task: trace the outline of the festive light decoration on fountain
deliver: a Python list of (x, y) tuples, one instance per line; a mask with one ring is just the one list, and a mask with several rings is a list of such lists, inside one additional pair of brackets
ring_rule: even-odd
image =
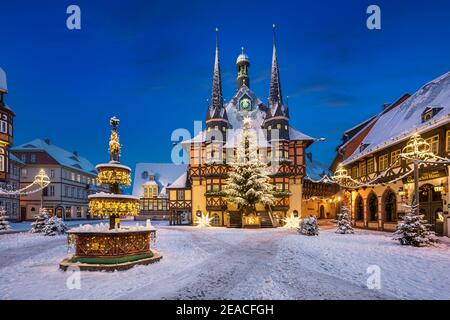
[(110, 228), (113, 229), (118, 222), (115, 218), (128, 215), (134, 216), (139, 214), (140, 209), (139, 198), (134, 196), (126, 195), (121, 195), (120, 187), (123, 185), (131, 185), (131, 168), (120, 164), (120, 156), (121, 148), (117, 131), (120, 120), (114, 117), (109, 120), (112, 127), (109, 143), (110, 162), (105, 164), (100, 164), (96, 166), (98, 172), (98, 181), (102, 184), (109, 185), (112, 193), (99, 193), (89, 196), (89, 211), (92, 216), (97, 216), (101, 217), (110, 216)]
[(112, 159), (109, 160), (118, 162), (120, 161), (120, 157), (121, 147), (119, 140), (119, 136), (117, 132), (117, 128), (120, 123), (120, 120), (113, 116), (110, 120), (110, 125), (113, 127), (109, 143), (109, 150), (111, 158)]
[(212, 217), (209, 217), (209, 214), (206, 214), (202, 213), (202, 214), (197, 220), (197, 226), (200, 227), (204, 228), (205, 227), (211, 227), (211, 223), (213, 219)]
[(301, 219), (300, 217), (295, 217), (294, 214), (292, 214), (282, 220), (285, 224), (283, 227), (283, 228), (292, 229), (297, 229), (299, 226)]
[(114, 216), (118, 217), (127, 215), (134, 216), (138, 215), (140, 211), (140, 206), (138, 201), (136, 201), (136, 198), (122, 195), (115, 195), (111, 198), (112, 194), (107, 194), (99, 193), (94, 195), (89, 196), (89, 212), (94, 216)]
[(104, 164), (96, 166), (96, 167), (99, 172), (97, 178), (100, 184), (110, 185), (115, 184), (126, 186), (131, 186), (131, 178), (130, 174), (131, 170), (130, 168), (124, 166), (118, 167), (119, 166), (105, 165)]
[(68, 257), (59, 264), (63, 271), (75, 266), (83, 270), (123, 270), (138, 264), (149, 264), (160, 260), (162, 256), (150, 247), (156, 236), (156, 231), (148, 221), (145, 226), (125, 227), (120, 226), (120, 216), (138, 215), (140, 208), (139, 197), (121, 194), (121, 185), (130, 185), (130, 168), (120, 164), (120, 144), (117, 129), (120, 121), (114, 117), (109, 120), (112, 128), (109, 144), (110, 159), (109, 163), (100, 164), (96, 167), (99, 172), (98, 179), (99, 183), (109, 185), (112, 193), (101, 192), (88, 196), (90, 216), (109, 217), (109, 225), (93, 226), (83, 226), (69, 230), (68, 245), (75, 245), (75, 253), (72, 257)]

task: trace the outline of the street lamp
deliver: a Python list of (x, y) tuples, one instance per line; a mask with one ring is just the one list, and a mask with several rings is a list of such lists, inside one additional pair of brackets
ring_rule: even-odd
[(39, 173), (35, 176), (34, 180), (34, 184), (36, 184), (42, 189), (41, 192), (41, 210), (43, 207), (43, 190), (46, 186), (50, 184), (50, 179), (46, 173), (44, 169), (40, 169)]
[(413, 204), (418, 205), (419, 203), (419, 185), (418, 187), (419, 179), (419, 163), (435, 156), (431, 151), (431, 147), (418, 133), (414, 133), (410, 139), (407, 144), (402, 150), (400, 157), (406, 159), (413, 161), (414, 171), (414, 197)]

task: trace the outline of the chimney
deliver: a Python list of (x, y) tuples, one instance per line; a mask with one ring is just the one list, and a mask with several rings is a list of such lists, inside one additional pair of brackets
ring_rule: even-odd
[(45, 138), (44, 142), (48, 145), (50, 145), (50, 139), (49, 138)]
[(309, 152), (305, 154), (307, 155), (306, 156), (309, 161), (312, 162), (312, 154), (313, 153)]
[(391, 103), (384, 103), (382, 106), (382, 110), (384, 111), (385, 110), (391, 106)]

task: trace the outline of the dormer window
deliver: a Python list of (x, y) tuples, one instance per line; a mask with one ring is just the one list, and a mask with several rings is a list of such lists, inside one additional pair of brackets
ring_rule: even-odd
[(364, 151), (369, 145), (370, 144), (365, 143), (361, 143), (359, 149), (360, 152)]
[(442, 107), (427, 107), (422, 113), (421, 118), (423, 123), (431, 119), (443, 109)]

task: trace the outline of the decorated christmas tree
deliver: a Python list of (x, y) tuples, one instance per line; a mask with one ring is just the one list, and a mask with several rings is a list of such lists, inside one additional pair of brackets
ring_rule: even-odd
[(353, 234), (354, 232), (353, 228), (351, 224), (351, 220), (348, 207), (344, 206), (342, 206), (339, 214), (338, 215), (338, 219), (336, 220), (336, 224), (337, 230), (336, 228), (336, 233), (343, 234)]
[(46, 220), (45, 225), (42, 232), (47, 236), (53, 236), (58, 235), (65, 234), (68, 229), (62, 219), (61, 219), (56, 216), (52, 216)]
[(299, 233), (304, 235), (311, 236), (319, 235), (319, 228), (317, 220), (317, 218), (313, 216), (310, 216), (312, 217), (302, 219), (299, 226), (298, 231)]
[(7, 218), (6, 211), (4, 208), (5, 207), (0, 207), (0, 231), (5, 230), (9, 230), (10, 228), (9, 222), (5, 219)]
[(419, 214), (419, 205), (414, 205), (410, 206), (406, 205), (407, 210), (401, 221), (398, 223), (396, 233), (395, 231), (393, 240), (397, 240), (403, 245), (407, 245), (419, 247), (428, 246), (435, 242), (436, 242), (435, 233), (429, 230), (430, 225), (423, 219), (424, 215)]
[(50, 217), (46, 209), (45, 208), (41, 208), (39, 211), (39, 213), (36, 217), (36, 220), (31, 224), (31, 228), (30, 232), (33, 233), (40, 233), (44, 232), (44, 229), (47, 221)]
[(237, 148), (235, 161), (230, 164), (231, 171), (227, 180), (226, 195), (228, 201), (237, 205), (243, 214), (248, 216), (252, 216), (256, 214), (256, 204), (260, 203), (269, 206), (273, 205), (274, 198), (273, 193), (273, 187), (269, 182), (269, 169), (267, 164), (260, 161), (258, 157), (256, 132), (252, 127), (252, 120), (248, 117), (243, 119), (243, 129), (241, 134), (238, 138), (239, 140)]

